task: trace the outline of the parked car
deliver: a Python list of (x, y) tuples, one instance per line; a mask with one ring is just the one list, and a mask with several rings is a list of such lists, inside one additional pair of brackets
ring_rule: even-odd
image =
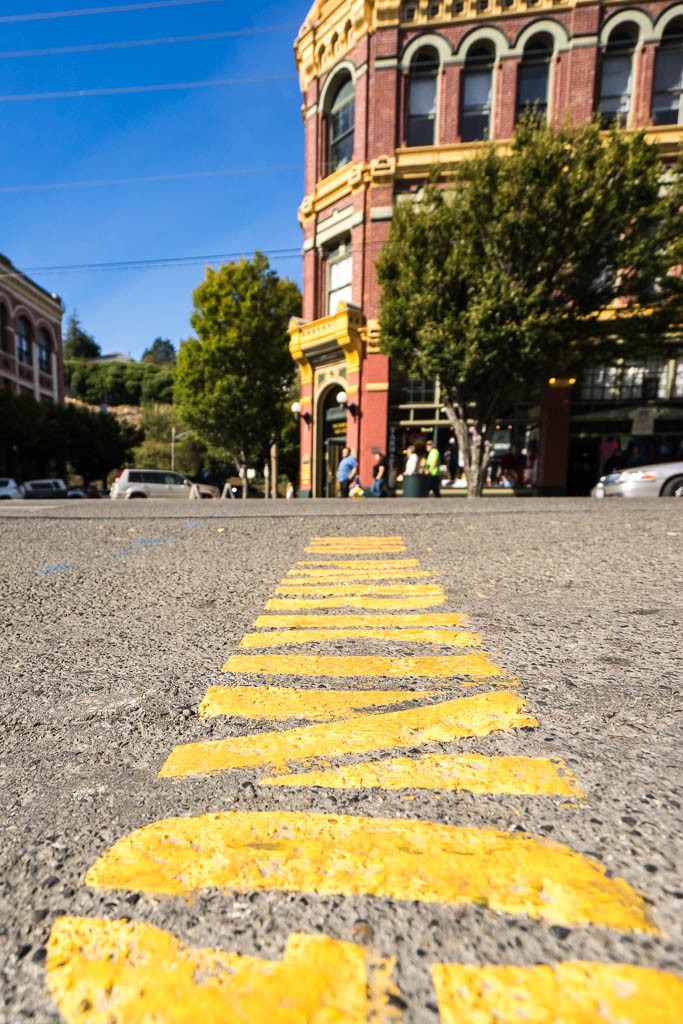
[(68, 497), (68, 489), (63, 479), (51, 478), (25, 481), (23, 485), (24, 495), (27, 499), (56, 499)]
[(219, 496), (217, 489), (209, 485), (203, 484), (193, 485), (192, 481), (175, 472), (162, 470), (134, 469), (123, 469), (119, 473), (110, 490), (111, 499), (158, 498), (189, 498), (192, 486), (198, 487), (201, 498), (211, 498)]
[(622, 469), (602, 476), (591, 492), (592, 496), (599, 499), (616, 496), (632, 498), (666, 496), (683, 498), (683, 461), (674, 461)]
[(22, 499), (24, 497), (23, 488), (17, 484), (15, 480), (11, 478), (6, 478), (2, 477), (0, 480), (0, 500)]

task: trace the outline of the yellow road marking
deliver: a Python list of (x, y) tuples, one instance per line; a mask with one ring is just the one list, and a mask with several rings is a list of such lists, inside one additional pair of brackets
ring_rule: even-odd
[(429, 629), (339, 628), (312, 629), (308, 628), (246, 634), (238, 645), (243, 649), (253, 649), (345, 639), (368, 640), (383, 640), (397, 642), (442, 645), (454, 647), (475, 647), (481, 644), (481, 637), (470, 632)]
[(501, 668), (494, 664), (485, 652), (444, 656), (406, 657), (372, 656), (341, 656), (278, 654), (248, 655), (232, 654), (221, 670), (227, 672), (278, 675), (305, 675), (311, 677), (350, 678), (362, 677), (452, 679), (491, 680), (508, 683), (510, 679)]
[(393, 598), (359, 597), (351, 595), (340, 597), (296, 598), (274, 598), (267, 601), (265, 606), (266, 610), (318, 610), (328, 608), (340, 608), (347, 607), (372, 610), (405, 610), (435, 607), (446, 603), (446, 596), (430, 597), (399, 597)]
[(392, 543), (403, 543), (403, 538), (399, 535), (363, 535), (341, 536), (334, 535), (330, 536), (316, 536), (311, 539), (311, 543), (322, 544), (335, 544), (345, 542), (355, 544), (360, 544), (381, 542)]
[(418, 559), (367, 559), (358, 558), (353, 560), (326, 559), (320, 560), (303, 560), (296, 563), (296, 567), (308, 567), (312, 566), (327, 567), (334, 567), (340, 569), (351, 569), (355, 571), (381, 569), (418, 568), (420, 563)]
[(553, 966), (475, 966), (455, 964), (432, 965), (432, 974), (439, 1005), (441, 1024), (519, 1024), (523, 1021), (535, 1024), (595, 1024), (599, 1021), (631, 1024), (680, 1024), (683, 1008), (683, 979), (672, 974), (627, 964), (601, 963), (578, 961), (559, 963)]
[(130, 1024), (149, 1024), (154, 1021), (166, 1024), (227, 1024), (230, 1020), (256, 1024), (328, 1024), (347, 1022), (355, 1024), (382, 1024), (397, 1019), (387, 1000), (393, 986), (387, 985), (394, 961), (371, 958), (368, 952), (356, 944), (334, 940), (324, 935), (290, 934), (281, 962), (185, 945), (172, 934), (145, 923), (60, 916), (53, 927), (47, 947), (47, 981), (62, 1016), (70, 1024), (107, 1024), (115, 1021)]
[(620, 930), (656, 932), (641, 897), (621, 878), (608, 878), (600, 864), (545, 838), (490, 829), (462, 828), (423, 821), (277, 811), (273, 812), (227, 812), (164, 820), (145, 826), (119, 841), (90, 868), (84, 880), (89, 887), (187, 896), (209, 886), (228, 892), (281, 891), (351, 896), (362, 895), (454, 905), (474, 902), (505, 913), (522, 914), (564, 925), (598, 925)]
[(427, 570), (413, 569), (361, 569), (357, 570), (343, 569), (290, 569), (284, 582), (290, 582), (310, 583), (316, 580), (322, 580), (326, 582), (367, 581), (418, 579), (430, 578), (434, 575)]
[(173, 748), (158, 777), (180, 777), (205, 774), (240, 768), (270, 768), (287, 770), (289, 764), (320, 757), (329, 758), (383, 750), (404, 749), (424, 744), (446, 742), (524, 727), (535, 727), (538, 723), (534, 718), (524, 715), (525, 701), (512, 691), (498, 691), (406, 710), (353, 715), (352, 721), (305, 726), (286, 730), (184, 744)]
[(261, 786), (296, 786), (353, 789), (357, 788), (406, 789), (427, 789), (437, 791), (464, 791), (487, 794), (584, 796), (574, 778), (561, 760), (524, 757), (488, 757), (481, 755), (426, 755), (417, 758), (403, 757), (311, 772), (292, 774), (261, 780)]
[(437, 584), (413, 584), (389, 583), (384, 585), (359, 583), (354, 581), (349, 581), (343, 584), (327, 583), (311, 584), (289, 583), (285, 581), (276, 588), (276, 594), (294, 596), (314, 596), (328, 594), (334, 596), (347, 594), (363, 596), (368, 595), (388, 596), (393, 595), (404, 596), (445, 595), (443, 588)]
[(337, 544), (327, 544), (313, 543), (305, 549), (307, 553), (314, 554), (340, 555), (367, 554), (383, 554), (404, 553), (407, 547), (401, 542), (386, 542), (380, 541), (361, 544), (352, 544), (347, 541), (340, 540)]
[(399, 628), (460, 626), (466, 623), (467, 617), (461, 614), (441, 613), (432, 613), (392, 615), (373, 614), (369, 615), (359, 614), (349, 614), (332, 616), (311, 614), (303, 615), (284, 615), (272, 614), (259, 616), (253, 625), (258, 629), (271, 628), (285, 629), (296, 628), (319, 628), (384, 627)]
[(214, 686), (209, 688), (199, 708), (199, 715), (203, 717), (236, 716), (265, 720), (284, 720), (288, 718), (300, 718), (312, 721), (331, 721), (347, 718), (357, 709), (368, 709), (439, 696), (443, 692), (437, 690), (415, 691), (353, 690), (342, 691), (311, 689), (303, 690), (271, 686)]

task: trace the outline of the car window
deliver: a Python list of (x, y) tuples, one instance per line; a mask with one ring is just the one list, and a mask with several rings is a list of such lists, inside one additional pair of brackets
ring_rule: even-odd
[(130, 470), (128, 476), (129, 482), (134, 483), (138, 483), (143, 482), (143, 475), (140, 471)]
[(0, 478), (0, 487), (6, 487), (10, 484), (8, 479)]
[(185, 478), (178, 474), (173, 474), (173, 483), (177, 485), (185, 485)]
[(162, 473), (155, 471), (145, 471), (141, 474), (143, 481), (147, 484), (160, 484), (164, 482)]
[(174, 473), (165, 473), (163, 476), (163, 481), (165, 485), (175, 485), (182, 484), (183, 481), (181, 477)]

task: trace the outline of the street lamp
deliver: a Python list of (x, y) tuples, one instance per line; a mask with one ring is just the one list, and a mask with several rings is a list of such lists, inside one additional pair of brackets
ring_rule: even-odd
[(171, 470), (175, 472), (175, 445), (177, 440), (191, 433), (189, 430), (178, 433), (177, 434), (175, 426), (172, 426), (171, 433)]

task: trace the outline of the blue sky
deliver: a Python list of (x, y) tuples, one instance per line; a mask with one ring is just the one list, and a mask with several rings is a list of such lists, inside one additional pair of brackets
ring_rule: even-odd
[[(132, 6), (137, 0), (5, 0), (0, 3), (0, 107), (4, 159), (0, 168), (0, 251), (46, 289), (61, 295), (68, 315), (76, 308), (84, 328), (94, 335), (104, 352), (120, 351), (138, 358), (156, 336), (168, 337), (176, 344), (188, 335), (193, 289), (202, 281), (208, 255), (297, 250), (293, 256), (270, 257), (277, 272), (301, 282), (300, 233), (296, 213), (303, 194), (303, 135), (292, 43), (310, 1), (238, 3), (233, 0), (211, 0), (153, 7), (116, 13), (84, 13), (95, 9)], [(251, 83), (98, 96), (16, 100), (15, 96), (249, 78)], [(224, 39), (17, 57), (18, 52), (254, 30)], [(55, 271), (48, 268), (197, 256), (199, 262), (183, 266)], [(174, 176), (189, 175), (181, 179), (70, 187), (75, 183)], [(80, 15), (26, 20), (24, 16), (75, 11)]]

